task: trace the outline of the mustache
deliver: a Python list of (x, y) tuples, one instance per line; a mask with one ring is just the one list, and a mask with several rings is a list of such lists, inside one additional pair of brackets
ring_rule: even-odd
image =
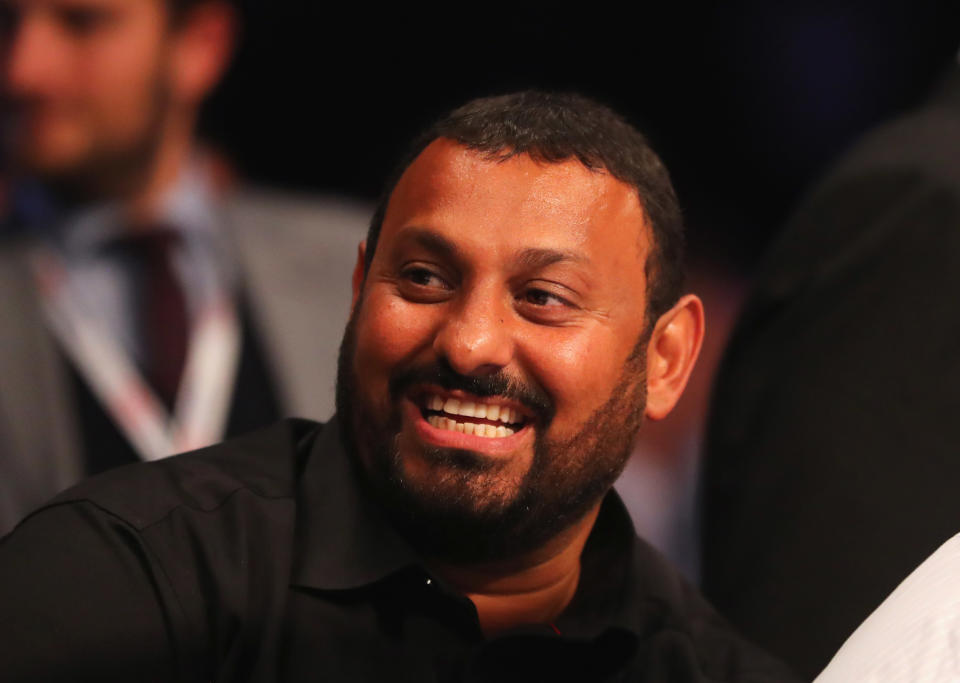
[(479, 397), (504, 397), (518, 402), (529, 408), (543, 425), (549, 424), (555, 413), (553, 403), (545, 391), (540, 387), (510, 376), (501, 370), (489, 375), (477, 376), (466, 376), (457, 372), (445, 360), (441, 359), (435, 363), (398, 369), (390, 376), (389, 389), (391, 397), (396, 399), (413, 386), (419, 384), (432, 384), (447, 390), (460, 390)]

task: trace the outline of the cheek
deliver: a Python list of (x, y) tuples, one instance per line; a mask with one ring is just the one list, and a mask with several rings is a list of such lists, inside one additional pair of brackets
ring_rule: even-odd
[(559, 426), (579, 425), (586, 421), (598, 407), (606, 402), (622, 374), (623, 364), (621, 357), (626, 358), (630, 350), (624, 350), (622, 342), (610, 334), (583, 334), (571, 335), (569, 330), (559, 329), (533, 339), (529, 337), (524, 339), (523, 348), (525, 362), (533, 377), (549, 393), (555, 404), (556, 412), (555, 424)]
[(152, 116), (151, 110), (158, 105), (156, 94), (168, 77), (161, 49), (154, 36), (143, 38), (143, 43), (137, 44), (132, 37), (124, 37), (92, 46), (84, 55), (78, 81), (86, 90), (91, 107), (101, 119), (108, 118), (116, 128), (116, 132), (125, 129), (135, 129)]
[(415, 358), (422, 350), (431, 348), (433, 324), (436, 313), (428, 306), (412, 305), (396, 297), (379, 295), (376, 291), (367, 293), (358, 318), (356, 370), (359, 376), (364, 377), (384, 387), (393, 368)]

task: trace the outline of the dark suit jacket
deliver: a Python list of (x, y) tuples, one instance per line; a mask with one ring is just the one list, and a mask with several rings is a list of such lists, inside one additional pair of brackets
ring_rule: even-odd
[(960, 78), (952, 72), (940, 93), (917, 111), (871, 133), (850, 152), (801, 206), (764, 262), (755, 289), (734, 334), (715, 389), (703, 481), (703, 578), (705, 592), (721, 611), (750, 636), (807, 675), (817, 674), (848, 635), (912, 569), (960, 527)]

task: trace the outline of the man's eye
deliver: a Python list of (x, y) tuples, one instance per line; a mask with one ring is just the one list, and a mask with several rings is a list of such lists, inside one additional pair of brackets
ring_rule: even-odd
[(526, 303), (541, 307), (567, 306), (568, 302), (564, 299), (550, 292), (540, 289), (530, 289), (523, 293), (522, 299)]
[(403, 271), (403, 277), (410, 283), (426, 287), (434, 287), (447, 288), (448, 286), (444, 280), (430, 270), (423, 268), (411, 268)]
[(451, 296), (453, 288), (449, 282), (430, 268), (417, 266), (411, 266), (401, 270), (397, 283), (397, 290), (402, 297), (411, 302), (429, 304), (445, 301)]

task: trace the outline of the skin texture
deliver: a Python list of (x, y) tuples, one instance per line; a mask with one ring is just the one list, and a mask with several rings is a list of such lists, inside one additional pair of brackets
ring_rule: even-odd
[[(651, 232), (635, 190), (606, 173), (588, 170), (576, 161), (543, 165), (522, 154), (504, 161), (487, 158), (444, 139), (432, 143), (407, 169), (391, 197), (376, 254), (364, 279), (362, 247), (354, 277), (354, 309), (341, 360), (341, 414), (350, 414), (350, 428), (363, 466), (384, 498), (393, 501), (398, 520), (434, 559), (439, 572), (473, 598), (485, 629), (491, 632), (519, 623), (542, 622), (556, 616), (572, 597), (579, 573), (579, 557), (602, 497), (624, 465), (643, 416), (662, 418), (679, 397), (696, 357), (703, 334), (702, 306), (689, 295), (652, 325), (645, 319), (645, 265)], [(491, 395), (520, 409), (525, 425), (513, 436), (500, 439), (462, 438), (428, 427), (422, 416), (422, 394), (439, 391), (462, 398)]]
[(3, 0), (0, 42), (0, 84), (4, 101), (7, 152), (17, 171), (37, 176), (69, 197), (139, 197), (143, 205), (173, 178), (190, 150), (197, 109), (202, 99), (218, 80), (232, 50), (232, 12), (216, 1), (190, 12), (181, 23), (173, 24), (164, 0)]

